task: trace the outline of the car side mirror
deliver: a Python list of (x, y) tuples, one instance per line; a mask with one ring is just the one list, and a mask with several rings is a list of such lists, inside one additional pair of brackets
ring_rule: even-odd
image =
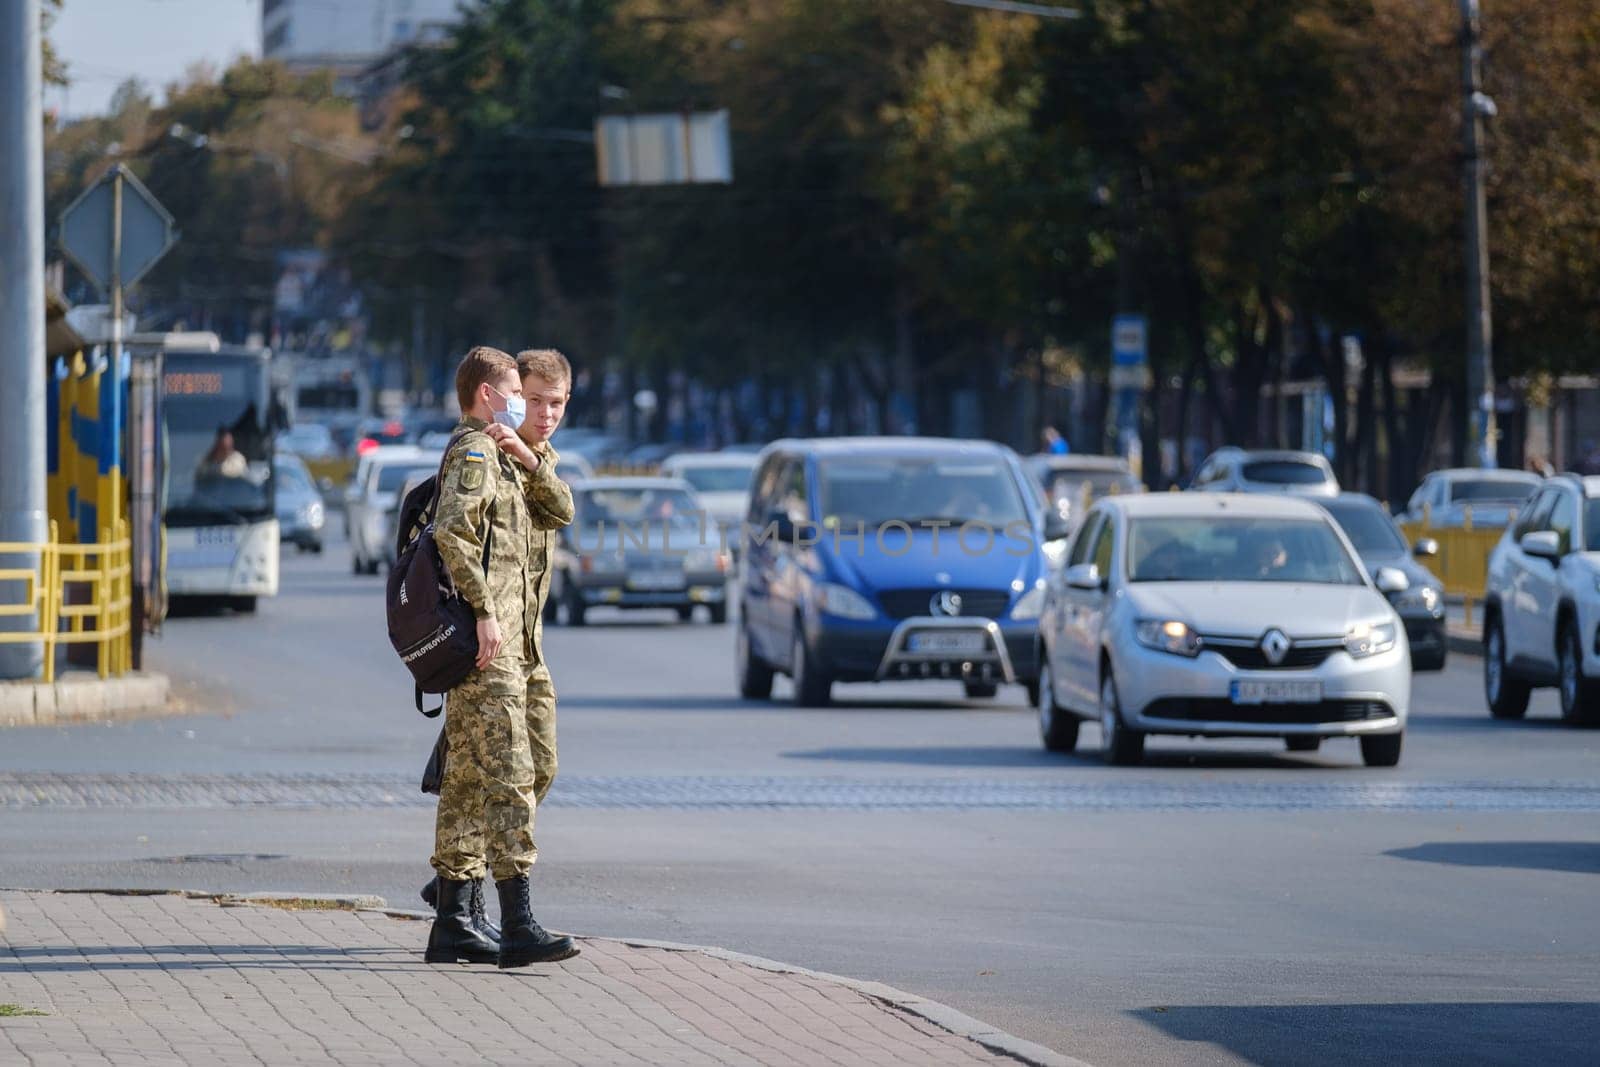
[(1379, 591), (1387, 595), (1401, 593), (1410, 588), (1410, 579), (1404, 571), (1394, 567), (1380, 567), (1375, 576), (1375, 583)]
[(1104, 587), (1104, 582), (1097, 565), (1093, 563), (1072, 565), (1064, 572), (1064, 579), (1069, 588), (1085, 591), (1101, 591)]
[(1070, 536), (1071, 530), (1069, 521), (1055, 509), (1051, 508), (1046, 511), (1043, 526), (1043, 537), (1046, 542), (1062, 540)]
[(1417, 558), (1432, 558), (1438, 556), (1440, 549), (1438, 541), (1432, 538), (1423, 538), (1416, 542), (1413, 548), (1413, 556)]
[(1558, 560), (1561, 554), (1560, 537), (1555, 531), (1543, 530), (1524, 534), (1519, 543), (1523, 551), (1531, 556), (1547, 559), (1553, 562)]

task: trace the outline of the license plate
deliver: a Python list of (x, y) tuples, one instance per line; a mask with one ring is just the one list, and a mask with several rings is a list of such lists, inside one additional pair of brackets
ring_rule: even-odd
[(1317, 681), (1233, 681), (1231, 685), (1231, 702), (1241, 705), (1277, 704), (1302, 704), (1317, 703), (1322, 700), (1322, 684)]
[(682, 588), (686, 582), (681, 574), (663, 573), (645, 573), (629, 576), (627, 583), (629, 588), (637, 590), (665, 590)]
[(985, 634), (970, 632), (942, 633), (935, 632), (911, 633), (908, 642), (908, 649), (912, 652), (943, 653), (981, 653), (987, 650), (987, 639)]

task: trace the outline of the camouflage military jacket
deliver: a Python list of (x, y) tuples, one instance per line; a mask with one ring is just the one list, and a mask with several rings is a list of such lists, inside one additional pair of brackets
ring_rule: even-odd
[(541, 458), (538, 470), (531, 472), (517, 464), (533, 528), (533, 548), (529, 561), (532, 600), (527, 611), (533, 621), (532, 664), (542, 663), (542, 617), (550, 586), (550, 570), (560, 530), (571, 523), (574, 515), (574, 505), (570, 487), (555, 473), (560, 456), (547, 442), (538, 452)]
[[(522, 655), (531, 656), (537, 616), (528, 617), (537, 600), (529, 565), (534, 549), (534, 533), (519, 463), (504, 453), (484, 431), (486, 422), (465, 416), (456, 430), (468, 430), (449, 451), (443, 463), (439, 502), (435, 520), (435, 540), (442, 560), (460, 592), (480, 618), (493, 617), (498, 621), (507, 650), (521, 646)], [(487, 575), (483, 566), (484, 544), (490, 533), (493, 526)]]

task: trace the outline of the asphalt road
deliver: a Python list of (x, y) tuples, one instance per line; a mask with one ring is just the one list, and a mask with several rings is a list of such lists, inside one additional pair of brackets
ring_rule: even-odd
[[(1599, 1034), (1600, 732), (1562, 727), (1547, 693), (1522, 724), (1489, 720), (1474, 659), (1457, 657), (1444, 675), (1419, 677), (1404, 759), (1397, 770), (1366, 770), (1352, 741), (1301, 757), (1268, 742), (1152, 741), (1146, 767), (1125, 769), (1044, 753), (1020, 688), (991, 701), (965, 701), (953, 682), (839, 687), (836, 708), (806, 711), (734, 696), (731, 627), (595, 611), (591, 627), (546, 633), (560, 699), (561, 774), (540, 818), (535, 914), (553, 928), (711, 944), (902, 987), (1092, 1063), (1592, 1062)], [(414, 785), (437, 727), (412, 711), (410, 685), (384, 638), (380, 579), (352, 577), (343, 545), (318, 558), (287, 554), (282, 595), (257, 614), (174, 619), (151, 649), (153, 664), (173, 674), (188, 714), (142, 722), (0, 733), (0, 886), (160, 887), (377, 893), (408, 907), (428, 873), (432, 806)]]

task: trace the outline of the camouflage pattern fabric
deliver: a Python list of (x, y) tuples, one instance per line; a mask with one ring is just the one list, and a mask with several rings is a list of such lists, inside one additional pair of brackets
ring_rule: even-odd
[(527, 725), (525, 696), (528, 674), (527, 662), (517, 655), (502, 653), (486, 669), (475, 673), (446, 696), (445, 729), (449, 749), (436, 816), (436, 836), (432, 867), (442, 877), (459, 881), (482, 877), (486, 867), (497, 881), (528, 872), (537, 857), (533, 839), (536, 779)]
[(542, 457), (537, 471), (529, 472), (518, 463), (517, 467), (533, 527), (532, 550), (528, 558), (530, 587), (533, 598), (527, 609), (533, 626), (529, 660), (536, 666), (544, 664), (542, 652), (542, 618), (550, 584), (549, 570), (553, 559), (559, 530), (570, 524), (574, 516), (574, 504), (570, 487), (555, 474), (560, 455), (547, 443), (535, 450)]
[[(441, 558), (456, 586), (480, 619), (492, 616), (498, 621), (505, 647), (529, 660), (535, 629), (526, 611), (536, 596), (527, 564), (534, 551), (532, 522), (525, 499), (520, 464), (503, 453), (484, 431), (486, 423), (467, 416), (457, 429), (469, 429), (444, 458), (434, 536)], [(493, 510), (493, 528), (487, 577), (483, 570), (484, 541)]]
[[(535, 628), (525, 613), (538, 594), (529, 578), (533, 531), (517, 465), (485, 434), (483, 421), (464, 417), (461, 427), (469, 429), (445, 457), (434, 536), (450, 576), (480, 618), (492, 616), (498, 621), (504, 643), (489, 667), (474, 672), (446, 698), (445, 729), (449, 750), (438, 807), (433, 868), (443, 878), (465, 880), (481, 876), (486, 866), (497, 881), (527, 872), (534, 860), (533, 828), (535, 776), (526, 716), (526, 693)], [(483, 573), (484, 538), (489, 535), (491, 510), (493, 518), (488, 574)]]

